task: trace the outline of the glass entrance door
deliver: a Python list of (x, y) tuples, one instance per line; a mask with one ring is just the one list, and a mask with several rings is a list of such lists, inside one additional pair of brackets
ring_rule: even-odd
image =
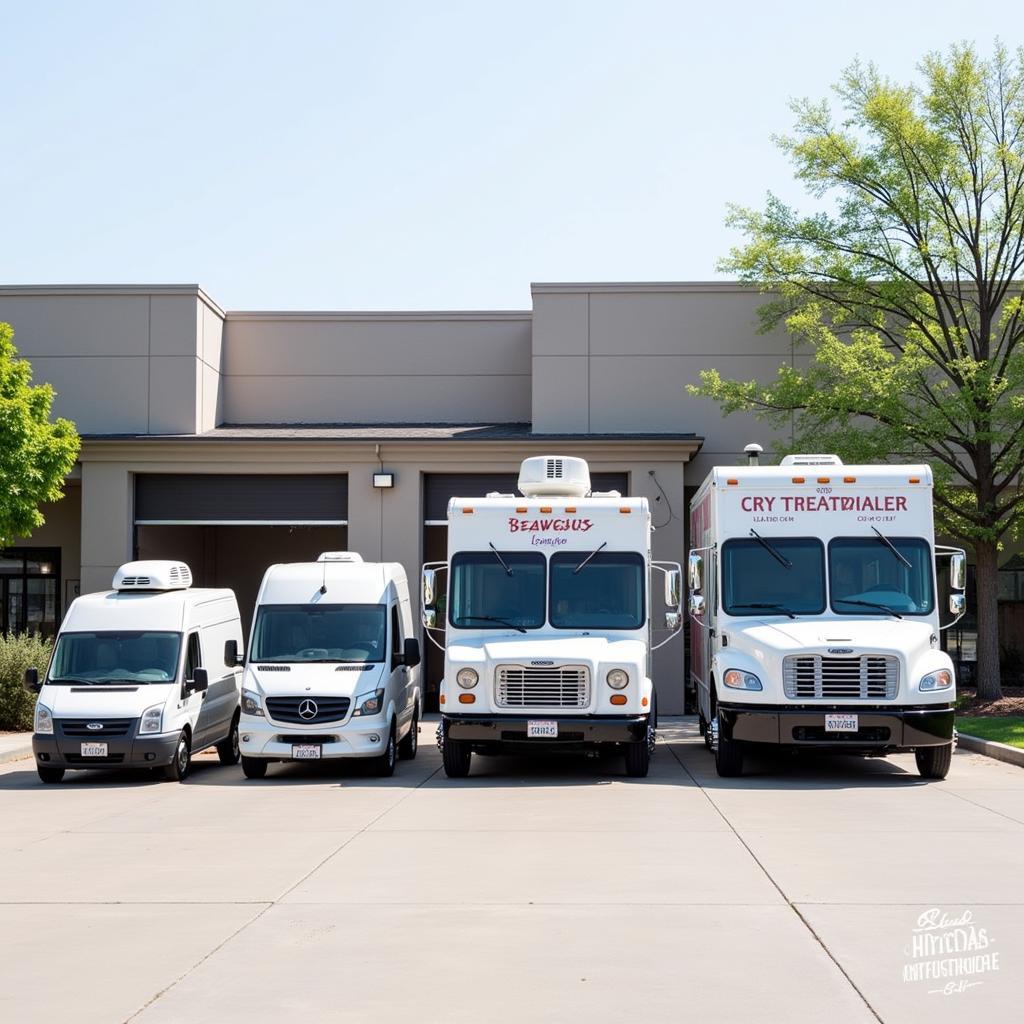
[(60, 549), (30, 548), (7, 548), (0, 555), (0, 630), (5, 634), (28, 632), (46, 636), (54, 636), (60, 621)]

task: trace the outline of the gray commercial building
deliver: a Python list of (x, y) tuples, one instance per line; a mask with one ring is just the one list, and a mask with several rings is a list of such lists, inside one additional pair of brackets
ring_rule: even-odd
[[(0, 320), (14, 325), (16, 346), (32, 363), (35, 379), (51, 383), (57, 391), (55, 412), (73, 419), (83, 437), (81, 456), (62, 503), (44, 508), (47, 524), (3, 555), (1, 629), (53, 630), (76, 593), (108, 588), (115, 567), (134, 557), (176, 557), (189, 563), (200, 585), (233, 587), (247, 616), (265, 567), (276, 561), (309, 559), (323, 550), (351, 548), (369, 560), (400, 561), (415, 579), (422, 561), (444, 558), (447, 498), (513, 490), (520, 461), (527, 455), (558, 453), (585, 457), (599, 485), (650, 498), (655, 528), (654, 557), (683, 561), (687, 499), (713, 463), (735, 462), (751, 439), (771, 447), (765, 427), (742, 415), (723, 418), (717, 406), (685, 393), (703, 368), (716, 367), (727, 375), (767, 379), (796, 358), (786, 333), (757, 334), (758, 293), (733, 283), (628, 283), (624, 284), (534, 284), (531, 310), (508, 312), (225, 312), (198, 286), (0, 287)], [(683, 646), (677, 639), (656, 653), (655, 676), (663, 711), (679, 712), (683, 699)], [(392, 489), (374, 488), (373, 473), (383, 469), (395, 475)], [(426, 664), (431, 683), (440, 675), (436, 650)]]

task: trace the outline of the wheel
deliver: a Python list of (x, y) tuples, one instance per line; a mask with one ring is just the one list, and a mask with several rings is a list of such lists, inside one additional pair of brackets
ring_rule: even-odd
[(405, 737), (401, 740), (398, 746), (398, 753), (400, 758), (404, 760), (410, 760), (415, 759), (418, 749), (419, 708), (417, 704), (409, 731)]
[(267, 760), (260, 758), (252, 758), (242, 755), (241, 760), (242, 769), (246, 779), (261, 779), (265, 777), (268, 769), (268, 764)]
[(625, 744), (625, 763), (627, 776), (634, 778), (642, 778), (648, 775), (650, 763), (651, 749), (648, 740), (643, 740)]
[(238, 763), (240, 757), (239, 738), (239, 714), (237, 711), (231, 725), (231, 730), (228, 737), (215, 747), (221, 765), (234, 765)]
[(375, 774), (381, 777), (389, 777), (393, 775), (397, 761), (396, 722), (392, 721), (388, 736), (388, 740), (383, 754), (375, 759), (374, 768)]
[(919, 773), (923, 778), (932, 779), (944, 779), (950, 770), (953, 747), (953, 743), (938, 746), (932, 746), (918, 749), (915, 753), (916, 762)]
[(60, 767), (43, 765), (39, 764), (37, 767), (38, 776), (43, 783), (50, 784), (60, 783), (64, 777), (65, 769)]
[(189, 773), (191, 762), (191, 754), (188, 734), (183, 730), (179, 737), (171, 763), (163, 768), (164, 780), (182, 782)]
[(738, 741), (725, 738), (721, 733), (720, 721), (716, 718), (708, 732), (712, 739), (715, 756), (717, 774), (721, 777), (737, 777), (742, 775), (744, 757), (742, 744)]
[(456, 740), (445, 734), (443, 739), (442, 752), (442, 757), (445, 773), (448, 778), (463, 778), (469, 775), (471, 765), (472, 753), (470, 745), (464, 741)]

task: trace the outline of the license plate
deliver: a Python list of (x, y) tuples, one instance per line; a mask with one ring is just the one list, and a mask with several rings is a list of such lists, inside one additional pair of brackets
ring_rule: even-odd
[(86, 757), (104, 757), (108, 756), (108, 743), (92, 742), (94, 743), (81, 743), (81, 756)]
[(317, 759), (321, 759), (321, 753), (322, 747), (318, 744), (292, 745), (292, 758), (296, 760)]
[(548, 720), (527, 721), (527, 738), (557, 738), (558, 734), (558, 721)]
[(858, 722), (858, 715), (854, 714), (825, 714), (825, 732), (857, 732), (859, 727)]

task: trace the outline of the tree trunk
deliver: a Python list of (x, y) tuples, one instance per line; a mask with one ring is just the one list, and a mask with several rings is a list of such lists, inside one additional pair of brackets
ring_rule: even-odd
[(975, 543), (976, 559), (977, 620), (978, 625), (976, 679), (978, 697), (994, 699), (1002, 696), (1000, 673), (1000, 651), (998, 629), (998, 553), (996, 541), (979, 541)]

